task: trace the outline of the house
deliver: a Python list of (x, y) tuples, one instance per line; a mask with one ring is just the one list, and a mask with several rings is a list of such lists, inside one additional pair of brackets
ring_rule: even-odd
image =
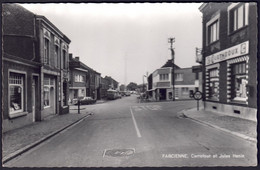
[(68, 99), (69, 95), (68, 79), (69, 65), (69, 49), (70, 39), (65, 35), (52, 23), (45, 17), (40, 15), (36, 15), (36, 20), (35, 24), (36, 30), (37, 40), (36, 51), (39, 58), (40, 56), (41, 66), (41, 104), (42, 114), (43, 118), (55, 114), (62, 114), (69, 113)]
[[(153, 73), (148, 76), (148, 94), (150, 99), (153, 100), (157, 101), (166, 100), (173, 100), (173, 96), (172, 67), (173, 65), (172, 60), (168, 60), (161, 68), (155, 70)], [(199, 82), (198, 77), (196, 77), (197, 74), (192, 72), (192, 68), (180, 68), (179, 66), (175, 65), (174, 66), (174, 91), (175, 99), (191, 99), (191, 94), (199, 90)]]
[(105, 76), (104, 80), (105, 78), (109, 83), (109, 88), (114, 89), (114, 90), (118, 89), (118, 85), (119, 83), (111, 77), (109, 76)]
[(87, 90), (85, 89), (89, 88), (88, 77), (89, 69), (84, 63), (80, 62), (79, 57), (75, 57), (74, 59), (72, 54), (69, 54), (69, 100), (72, 101), (72, 99), (77, 98), (81, 96), (87, 96)]
[(80, 58), (78, 57), (73, 58), (73, 54), (69, 54), (69, 65), (70, 71), (69, 92), (69, 99), (71, 100), (80, 96), (88, 96), (94, 98), (92, 99), (100, 100), (101, 96), (100, 92), (101, 90), (101, 82), (100, 73), (99, 73), (80, 61)]
[(234, 116), (257, 121), (256, 120), (257, 108), (257, 41), (258, 34), (257, 25), (257, 7), (256, 3), (238, 3), (203, 3), (199, 8), (203, 15), (203, 45), (202, 49), (203, 53), (202, 57), (203, 71), (203, 78), (204, 106), (206, 110), (215, 111)]
[(101, 78), (101, 97), (102, 99), (106, 99), (107, 97), (107, 90), (109, 89), (110, 85), (110, 84), (109, 80), (102, 77)]
[(6, 131), (18, 128), (36, 121), (40, 121), (50, 115), (69, 113), (69, 108), (67, 103), (68, 95), (68, 52), (70, 40), (54, 25), (46, 18), (44, 16), (36, 15), (17, 4), (3, 4), (3, 80), (8, 80), (2, 82), (3, 86), (3, 97), (8, 100), (3, 100), (3, 131)]
[(34, 14), (17, 4), (3, 4), (2, 8), (3, 16), (2, 34), (3, 44), (2, 59), (3, 63), (2, 72), (2, 111), (2, 122), (3, 132), (21, 127), (30, 123), (41, 120), (41, 104), (35, 101), (41, 101), (40, 90), (41, 86), (40, 83), (41, 79), (40, 74), (41, 63), (39, 58), (36, 53), (35, 49), (37, 36), (36, 37), (34, 26)]

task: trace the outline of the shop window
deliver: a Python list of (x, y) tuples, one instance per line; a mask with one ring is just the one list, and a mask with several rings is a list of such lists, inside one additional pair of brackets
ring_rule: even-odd
[(183, 87), (182, 90), (182, 94), (185, 95), (189, 94), (189, 89), (185, 87)]
[(49, 40), (46, 38), (44, 38), (44, 62), (45, 64), (49, 64)]
[(175, 81), (183, 81), (183, 73), (176, 73), (175, 76)]
[(45, 77), (44, 78), (44, 87), (43, 92), (44, 102), (43, 100), (44, 107), (50, 107), (51, 103), (52, 102), (50, 98), (51, 92), (54, 89), (55, 85), (55, 80), (53, 78)]
[(209, 71), (209, 99), (213, 99), (214, 100), (218, 99), (219, 92), (218, 90), (219, 84), (218, 73), (218, 69), (212, 69), (210, 70)]
[[(67, 106), (68, 105), (67, 98), (67, 83), (65, 82), (63, 82), (63, 106)], [(80, 92), (79, 91), (79, 93), (80, 93)]]
[(46, 107), (50, 106), (50, 88), (48, 87), (44, 87), (44, 107)]
[(248, 25), (248, 4), (246, 3), (241, 3), (232, 8), (229, 12), (229, 16), (230, 18), (229, 17), (230, 24), (229, 22), (230, 33), (231, 33), (247, 25)]
[(219, 20), (216, 20), (216, 21), (212, 23), (212, 24), (208, 26), (208, 40), (209, 44), (210, 44), (218, 40), (219, 38)]
[(23, 74), (13, 73), (10, 72), (9, 79), (9, 94), (10, 100), (9, 113), (11, 114), (21, 112), (25, 111), (24, 110), (24, 105), (23, 107), (24, 101), (24, 76)]
[(248, 83), (248, 81), (246, 77), (246, 64), (244, 61), (243, 63), (233, 64), (231, 68), (232, 68), (231, 77), (231, 99), (233, 100), (242, 101), (246, 101), (247, 97), (247, 94), (246, 87)]

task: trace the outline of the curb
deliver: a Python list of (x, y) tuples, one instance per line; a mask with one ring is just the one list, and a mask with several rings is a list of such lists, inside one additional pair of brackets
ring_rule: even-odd
[(22, 154), (35, 147), (45, 141), (51, 138), (52, 137), (74, 125), (76, 125), (76, 124), (81, 122), (82, 121), (86, 118), (94, 114), (91, 111), (90, 113), (86, 115), (72, 123), (55, 131), (48, 135), (42, 138), (37, 141), (33, 142), (33, 143), (26, 146), (6, 156), (2, 159), (2, 165), (13, 159)]
[(236, 132), (226, 129), (220, 127), (209, 123), (205, 121), (200, 120), (195, 118), (190, 117), (185, 114), (186, 111), (187, 113), (187, 110), (184, 110), (182, 113), (184, 116), (192, 120), (208, 126), (211, 127), (218, 129), (218, 130), (223, 131), (225, 132), (233, 135), (244, 139), (247, 140), (254, 142), (258, 142), (256, 141), (258, 140), (252, 137), (247, 136), (243, 134)]

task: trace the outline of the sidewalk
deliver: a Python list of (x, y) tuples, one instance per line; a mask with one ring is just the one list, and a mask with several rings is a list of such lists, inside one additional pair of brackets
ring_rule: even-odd
[(3, 156), (2, 163), (3, 163), (32, 148), (42, 142), (46, 140), (65, 129), (73, 125), (87, 117), (93, 113), (91, 113), (85, 109), (81, 111), (81, 114), (77, 114), (77, 110), (70, 110), (69, 114), (60, 115), (56, 115), (48, 118), (40, 122), (36, 122), (27, 126), (7, 132), (2, 135), (2, 158)]
[(205, 111), (204, 109), (200, 109), (198, 112), (196, 107), (192, 109), (188, 110), (182, 112), (185, 116), (189, 118), (204, 124), (232, 134), (245, 139), (248, 140), (256, 142), (257, 140), (257, 122), (252, 121), (240, 118), (230, 116), (215, 112)]

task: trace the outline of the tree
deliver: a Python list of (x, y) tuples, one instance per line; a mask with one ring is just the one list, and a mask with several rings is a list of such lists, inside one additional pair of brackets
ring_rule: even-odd
[(138, 88), (138, 85), (136, 83), (132, 82), (131, 82), (127, 85), (127, 89), (131, 91), (133, 91)]

